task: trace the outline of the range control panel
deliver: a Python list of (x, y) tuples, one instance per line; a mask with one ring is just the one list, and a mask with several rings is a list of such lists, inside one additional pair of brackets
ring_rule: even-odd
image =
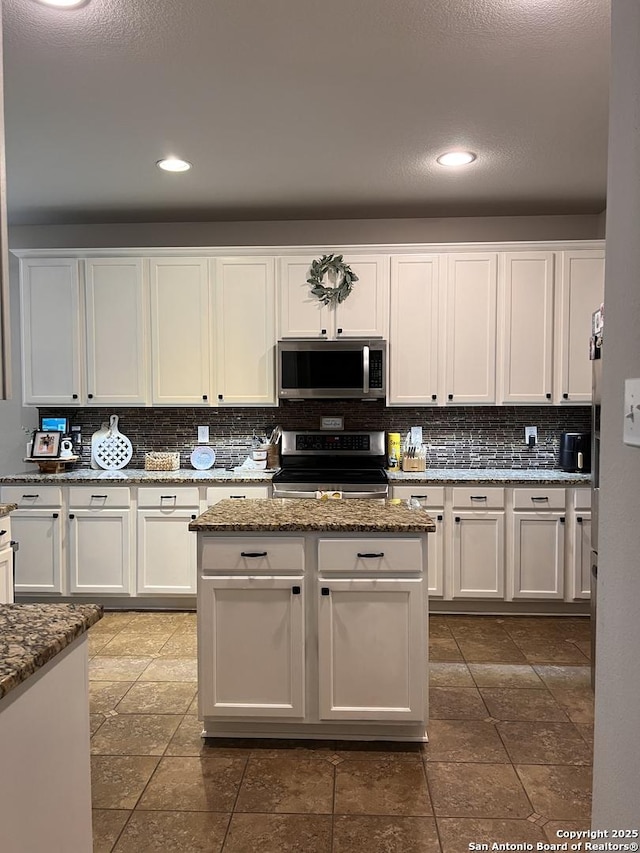
[(371, 446), (371, 438), (369, 434), (358, 434), (340, 433), (334, 434), (322, 433), (320, 434), (297, 434), (296, 439), (296, 449), (299, 451), (324, 451), (328, 452), (345, 451), (351, 452), (356, 451), (369, 451)]

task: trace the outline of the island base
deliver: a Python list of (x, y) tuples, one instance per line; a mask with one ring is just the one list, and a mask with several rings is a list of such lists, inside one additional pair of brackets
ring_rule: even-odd
[(360, 722), (351, 724), (293, 723), (269, 723), (222, 721), (216, 719), (204, 718), (202, 738), (245, 738), (268, 739), (319, 740), (421, 742), (428, 742), (427, 733), (424, 722), (399, 724)]

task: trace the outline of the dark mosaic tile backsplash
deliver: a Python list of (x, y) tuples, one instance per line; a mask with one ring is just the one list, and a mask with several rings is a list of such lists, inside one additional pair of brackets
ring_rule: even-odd
[[(210, 425), (210, 445), (216, 450), (216, 467), (232, 467), (243, 462), (251, 448), (253, 432), (261, 436), (268, 435), (278, 423), (285, 429), (318, 429), (321, 415), (343, 416), (346, 430), (373, 429), (405, 433), (413, 426), (422, 425), (424, 442), (428, 445), (428, 466), (435, 468), (557, 468), (559, 436), (564, 431), (590, 431), (590, 407), (493, 407), (465, 406), (446, 408), (391, 408), (378, 401), (285, 401), (277, 408), (184, 408), (40, 409), (41, 415), (67, 415), (71, 423), (82, 426), (82, 462), (89, 465), (91, 436), (113, 412), (119, 415), (119, 430), (129, 437), (135, 450), (129, 467), (143, 468), (145, 451), (180, 451), (180, 468), (190, 468), (189, 455), (197, 443), (197, 425)], [(535, 425), (538, 429), (538, 444), (533, 450), (524, 445), (524, 426)]]

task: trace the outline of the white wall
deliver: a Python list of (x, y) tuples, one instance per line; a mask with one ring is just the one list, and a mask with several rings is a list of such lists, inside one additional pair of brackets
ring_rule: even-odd
[(612, 7), (612, 72), (610, 114), (609, 167), (606, 235), (607, 239), (603, 379), (603, 404), (598, 594), (596, 709), (593, 815), (593, 828), (640, 828), (640, 450), (622, 444), (624, 378), (640, 376), (640, 4), (637, 0), (614, 0)]

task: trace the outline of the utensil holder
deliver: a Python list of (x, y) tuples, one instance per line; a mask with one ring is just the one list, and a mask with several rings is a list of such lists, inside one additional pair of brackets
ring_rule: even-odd
[(402, 470), (405, 472), (418, 472), (426, 470), (426, 458), (417, 456), (415, 457), (402, 457)]
[(280, 464), (279, 456), (278, 445), (269, 443), (270, 444), (263, 444), (259, 445), (259, 450), (266, 450), (267, 454), (266, 458), (267, 468), (270, 469), (279, 468)]

